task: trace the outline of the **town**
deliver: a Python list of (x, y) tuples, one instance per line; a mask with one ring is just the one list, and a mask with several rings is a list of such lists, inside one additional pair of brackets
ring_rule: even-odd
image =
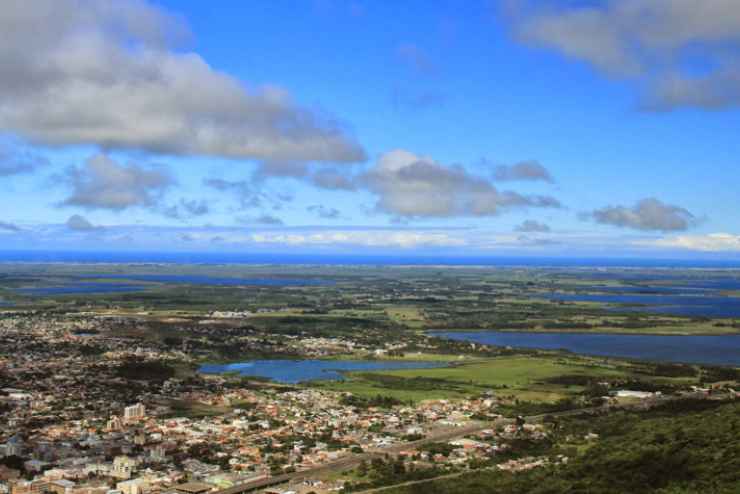
[[(365, 487), (453, 475), (466, 471), (493, 468), (503, 472), (519, 472), (569, 462), (568, 454), (550, 452), (560, 417), (575, 413), (605, 413), (622, 405), (647, 409), (669, 399), (732, 401), (738, 396), (731, 382), (703, 388), (687, 383), (665, 391), (618, 389), (605, 381), (595, 397), (530, 417), (512, 414), (512, 402), (501, 390), (485, 389), (461, 399), (430, 399), (414, 402), (383, 395), (357, 395), (346, 391), (307, 384), (282, 384), (250, 376), (197, 373), (198, 347), (176, 338), (169, 341), (142, 337), (134, 330), (148, 325), (144, 319), (135, 318), (7, 310), (0, 321), (0, 494), (148, 494), (152, 493), (199, 494), (210, 492), (240, 493), (250, 491), (316, 493), (361, 491)], [(361, 353), (374, 359), (414, 349), (472, 359), (502, 355), (499, 349), (408, 333), (372, 345), (366, 333), (328, 337), (304, 335), (272, 335), (243, 328), (238, 319), (249, 315), (205, 313), (202, 318), (172, 323), (198, 338), (219, 332), (219, 337), (286, 358), (339, 357)], [(587, 444), (599, 441), (599, 434), (584, 429), (567, 441)], [(213, 318), (232, 320), (234, 326), (213, 325)]]

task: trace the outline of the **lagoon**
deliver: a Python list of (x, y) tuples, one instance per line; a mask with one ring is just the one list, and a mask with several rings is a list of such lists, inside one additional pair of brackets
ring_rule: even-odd
[(300, 278), (283, 278), (279, 277), (267, 278), (251, 278), (221, 277), (202, 275), (135, 274), (125, 275), (121, 274), (109, 275), (107, 274), (99, 276), (102, 278), (144, 282), (151, 282), (173, 284), (207, 285), (218, 286), (317, 286), (334, 284), (332, 280)]
[[(61, 295), (119, 293), (129, 293), (140, 292), (155, 286), (151, 283), (219, 286), (251, 286), (284, 287), (315, 286), (334, 284), (334, 281), (319, 279), (282, 278), (238, 278), (195, 275), (136, 274), (126, 275), (118, 275), (102, 274), (98, 276), (90, 275), (78, 276), (73, 279), (85, 281), (72, 281), (52, 286), (41, 286), (21, 288), (17, 288), (13, 290), (22, 295), (39, 297)], [(95, 281), (99, 279), (116, 280), (115, 282)], [(136, 284), (136, 282), (150, 284)]]
[(607, 294), (579, 293), (575, 294), (556, 293), (546, 297), (552, 300), (568, 302), (598, 302), (608, 304), (627, 304), (623, 306), (610, 308), (614, 311), (619, 311), (656, 313), (690, 317), (714, 317), (723, 318), (740, 317), (740, 298), (720, 295), (671, 295), (650, 293)]
[(86, 294), (123, 293), (130, 293), (144, 291), (147, 287), (139, 285), (97, 282), (81, 282), (57, 286), (53, 286), (13, 289), (20, 294), (30, 296), (44, 296), (63, 295)]
[(210, 374), (218, 374), (230, 372), (236, 372), (245, 376), (256, 376), (268, 378), (276, 382), (292, 384), (316, 380), (343, 380), (342, 372), (386, 370), (408, 369), (441, 367), (447, 364), (439, 362), (404, 361), (369, 361), (347, 360), (255, 360), (241, 363), (219, 364), (206, 364), (199, 367), (199, 372)]
[(594, 333), (553, 333), (481, 331), (479, 332), (435, 332), (429, 334), (439, 337), (490, 345), (557, 350), (567, 350), (575, 353), (599, 356), (618, 357), (645, 360), (740, 366), (740, 335), (702, 336), (633, 335)]

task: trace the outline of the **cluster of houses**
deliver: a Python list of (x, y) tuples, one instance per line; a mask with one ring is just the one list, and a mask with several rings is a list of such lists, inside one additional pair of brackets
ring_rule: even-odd
[[(282, 392), (219, 388), (212, 392), (191, 393), (186, 399), (204, 406), (232, 406), (228, 413), (200, 418), (152, 415), (145, 404), (137, 403), (124, 407), (119, 414), (50, 425), (2, 438), (0, 457), (22, 459), (22, 467), (0, 469), (0, 492), (15, 494), (50, 492), (61, 494), (146, 494), (156, 492), (183, 492), (182, 483), (189, 482), (215, 490), (288, 472), (309, 470), (353, 454), (402, 446), (409, 436), (423, 437), (437, 430), (468, 426), (473, 415), (492, 412), (496, 403), (490, 399), (459, 401), (436, 400), (423, 403), (416, 407), (402, 406), (388, 409), (355, 407), (342, 404), (341, 396), (336, 393), (310, 389)], [(398, 456), (412, 462), (461, 464), (505, 449), (505, 440), (518, 432), (516, 426), (510, 425), (499, 431), (484, 430), (474, 437), (450, 441), (454, 454), (443, 457), (401, 448)], [(527, 425), (532, 438), (545, 437), (542, 426)]]

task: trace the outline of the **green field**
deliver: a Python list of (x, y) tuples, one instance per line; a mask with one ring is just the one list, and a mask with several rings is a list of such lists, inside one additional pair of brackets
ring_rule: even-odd
[(421, 401), (427, 399), (456, 399), (493, 390), (496, 395), (527, 401), (552, 403), (581, 391), (583, 387), (552, 384), (545, 381), (560, 376), (585, 376), (595, 378), (608, 378), (629, 377), (629, 372), (610, 365), (603, 365), (592, 359), (567, 359), (559, 357), (542, 357), (514, 356), (475, 361), (468, 363), (455, 363), (449, 367), (429, 369), (416, 369), (352, 373), (347, 374), (345, 381), (322, 382), (315, 384), (323, 388), (348, 392), (367, 397), (381, 394), (403, 400)]
[(423, 328), (425, 324), (425, 319), (422, 313), (422, 310), (414, 306), (390, 306), (385, 309), (385, 312), (389, 318), (395, 322), (406, 326), (415, 329)]

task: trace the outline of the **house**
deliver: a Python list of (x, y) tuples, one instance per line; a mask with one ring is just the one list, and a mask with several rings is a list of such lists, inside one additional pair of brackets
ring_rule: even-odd
[(136, 466), (136, 462), (132, 459), (127, 456), (117, 456), (114, 460), (113, 465), (110, 471), (110, 476), (121, 479), (130, 479), (132, 474), (134, 471)]
[(50, 481), (48, 488), (49, 491), (54, 494), (71, 494), (76, 485), (74, 482), (63, 479), (58, 480)]
[(120, 491), (123, 494), (143, 494), (149, 490), (149, 483), (142, 479), (138, 478), (119, 482), (116, 485), (116, 489)]

